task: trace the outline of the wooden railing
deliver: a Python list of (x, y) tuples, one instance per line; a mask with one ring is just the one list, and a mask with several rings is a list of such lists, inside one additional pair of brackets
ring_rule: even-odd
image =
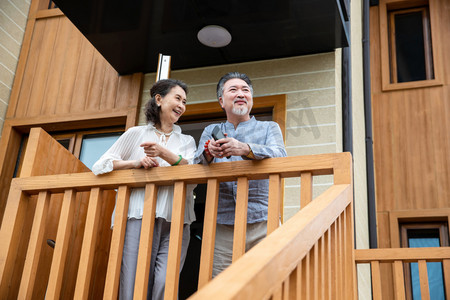
[(389, 299), (395, 299), (399, 300), (408, 299), (412, 299), (411, 291), (406, 289), (406, 287), (411, 288), (410, 284), (405, 284), (405, 267), (409, 263), (418, 263), (421, 299), (424, 300), (430, 299), (429, 281), (427, 267), (427, 262), (440, 262), (442, 266), (444, 285), (444, 290), (446, 299), (450, 299), (450, 247), (440, 247), (436, 248), (399, 248), (377, 249), (363, 249), (355, 251), (355, 262), (358, 264), (370, 263), (372, 279), (372, 294), (374, 300)]
[[(58, 193), (63, 195), (55, 246), (45, 291), (47, 299), (59, 299), (63, 282), (73, 279), (75, 288), (72, 297), (78, 299), (87, 299), (95, 283), (90, 280), (96, 272), (96, 245), (103, 191), (117, 189), (115, 223), (112, 233), (106, 275), (102, 289), (104, 299), (116, 299), (117, 295), (130, 189), (145, 186), (145, 199), (134, 299), (146, 299), (146, 294), (157, 190), (160, 185), (174, 185), (174, 194), (165, 295), (165, 299), (176, 299), (178, 289), (180, 254), (185, 203), (186, 184), (207, 183), (207, 195), (203, 231), (198, 294), (193, 296), (201, 299), (205, 294), (226, 297), (232, 291), (236, 292), (229, 298), (244, 297), (250, 288), (263, 297), (290, 292), (302, 295), (322, 295), (329, 298), (351, 299), (355, 294), (353, 251), (352, 174), (350, 153), (341, 153), (300, 157), (275, 158), (258, 161), (225, 162), (208, 166), (195, 165), (160, 168), (149, 170), (121, 170), (97, 177), (90, 172), (17, 178), (12, 181), (3, 223), (0, 232), (0, 299), (14, 295), (22, 299), (30, 299), (36, 286), (36, 271), (40, 265), (40, 252), (44, 245), (44, 235), (50, 196)], [(233, 256), (233, 265), (208, 284), (211, 280), (219, 182), (238, 181)], [(248, 179), (269, 179), (268, 237), (245, 256), (245, 233), (247, 214)], [(71, 233), (77, 194), (86, 192), (90, 195), (85, 219), (77, 222), (85, 222), (77, 271), (69, 279), (64, 271), (67, 262), (67, 249), (73, 247)], [(303, 208), (300, 212), (279, 229), (283, 177), (301, 177), (300, 195)], [(37, 200), (34, 215), (25, 257), (17, 257), (21, 232), (28, 201), (37, 194)], [(327, 191), (312, 201), (312, 177), (320, 175), (333, 175), (334, 183)], [(10, 291), (12, 273), (19, 273), (21, 278), (18, 291)], [(243, 281), (231, 288), (225, 283), (232, 278), (236, 273)], [(221, 290), (213, 288), (220, 282), (224, 282)]]
[(333, 186), (317, 198), (248, 252), (241, 258), (189, 299), (320, 299), (356, 299), (355, 272), (353, 260), (353, 235), (352, 188), (350, 184), (341, 184)]

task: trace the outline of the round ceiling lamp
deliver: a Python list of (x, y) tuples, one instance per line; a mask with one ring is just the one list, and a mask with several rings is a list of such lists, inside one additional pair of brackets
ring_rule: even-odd
[(205, 45), (211, 47), (217, 48), (227, 46), (231, 41), (232, 37), (228, 30), (223, 27), (216, 25), (209, 25), (204, 27), (198, 32), (197, 37), (200, 42)]

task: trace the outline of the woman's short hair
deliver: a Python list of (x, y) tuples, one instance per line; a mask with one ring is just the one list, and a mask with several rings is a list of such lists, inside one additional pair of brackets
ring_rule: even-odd
[(224, 86), (227, 81), (231, 79), (236, 79), (234, 78), (240, 79), (247, 83), (250, 89), (252, 96), (253, 94), (253, 89), (251, 81), (247, 75), (243, 73), (235, 72), (230, 72), (221, 77), (217, 85), (216, 91), (218, 100), (223, 96), (223, 92)]
[(173, 88), (177, 86), (181, 87), (187, 95), (188, 91), (187, 85), (183, 82), (179, 80), (173, 79), (163, 79), (158, 81), (154, 84), (150, 90), (150, 98), (145, 106), (145, 114), (147, 122), (152, 122), (155, 124), (160, 124), (160, 108), (156, 102), (155, 96), (159, 94), (161, 97), (165, 97), (171, 90)]

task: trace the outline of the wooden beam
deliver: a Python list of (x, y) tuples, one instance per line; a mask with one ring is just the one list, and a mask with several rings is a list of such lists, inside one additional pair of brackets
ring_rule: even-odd
[(372, 261), (387, 262), (391, 262), (401, 260), (404, 262), (417, 262), (418, 260), (425, 259), (429, 262), (441, 261), (445, 259), (450, 259), (450, 247), (429, 247), (425, 248), (400, 248), (356, 249), (355, 252), (355, 261), (358, 263), (369, 263)]
[(249, 179), (267, 179), (270, 173), (280, 173), (280, 177), (298, 177), (302, 171), (309, 171), (316, 175), (323, 175), (332, 174), (337, 160), (344, 160), (348, 162), (347, 168), (351, 166), (351, 157), (349, 153), (335, 153), (337, 154), (317, 155), (294, 157), (272, 158), (259, 161), (249, 161), (227, 162), (207, 166), (199, 165), (186, 165), (169, 168), (154, 168), (150, 170), (137, 169), (127, 170), (121, 170), (98, 176), (91, 173), (81, 173), (40, 176), (35, 176), (31, 178), (15, 178), (11, 184), (29, 193), (37, 193), (42, 190), (48, 190), (54, 192), (60, 192), (68, 188), (75, 188), (79, 190), (89, 190), (93, 187), (109, 188), (113, 189), (120, 185), (126, 185), (132, 187), (142, 187), (149, 183), (156, 182), (160, 185), (168, 185), (180, 180), (188, 183), (204, 183), (209, 178), (218, 178), (222, 181), (235, 181), (239, 177), (245, 176)]

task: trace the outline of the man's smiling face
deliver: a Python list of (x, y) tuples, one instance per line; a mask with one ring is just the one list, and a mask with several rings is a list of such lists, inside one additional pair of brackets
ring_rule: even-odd
[(224, 85), (223, 91), (223, 95), (219, 99), (220, 104), (227, 114), (232, 114), (242, 116), (249, 115), (253, 104), (253, 100), (252, 93), (250, 88), (246, 82), (238, 78), (234, 78), (227, 81)]

